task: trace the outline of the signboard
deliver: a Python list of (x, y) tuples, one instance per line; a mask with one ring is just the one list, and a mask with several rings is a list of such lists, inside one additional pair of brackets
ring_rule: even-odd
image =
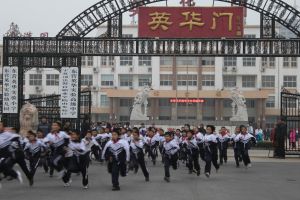
[(7, 114), (12, 113), (18, 113), (18, 67), (14, 67), (4, 66), (3, 69), (3, 113)]
[(244, 31), (244, 11), (243, 7), (139, 7), (139, 21), (138, 25), (139, 37), (152, 38), (158, 37), (161, 38), (235, 38), (243, 37)]
[(170, 103), (203, 103), (206, 101), (203, 99), (180, 99), (172, 98), (174, 99), (170, 99)]
[(60, 114), (61, 118), (77, 118), (78, 116), (78, 89), (79, 83), (78, 85), (79, 79), (79, 72), (77, 67), (62, 67), (61, 71), (60, 80), (60, 92), (61, 96), (60, 107)]

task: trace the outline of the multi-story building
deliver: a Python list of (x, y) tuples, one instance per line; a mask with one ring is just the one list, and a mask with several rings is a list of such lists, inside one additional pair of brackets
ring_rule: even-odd
[[(298, 58), (281, 58), (265, 57), (261, 58), (241, 57), (153, 57), (144, 56), (136, 57), (131, 56), (109, 57), (92, 57), (88, 56), (82, 58), (81, 83), (83, 90), (91, 89), (92, 93), (92, 117), (93, 121), (111, 120), (116, 121), (128, 121), (134, 97), (147, 83), (154, 89), (150, 92), (148, 113), (150, 120), (167, 120), (174, 121), (179, 120), (218, 121), (228, 121), (231, 116), (232, 110), (230, 96), (230, 89), (237, 87), (242, 91), (247, 101), (249, 121), (266, 126), (272, 126), (280, 114), (280, 91), (283, 86), (291, 91), (296, 90), (300, 91), (300, 85), (298, 81), (300, 77), (300, 67)], [(55, 94), (59, 94), (59, 72), (52, 69), (32, 69), (25, 73), (24, 82), (24, 94), (26, 98)], [(245, 36), (250, 38), (259, 37), (260, 30), (258, 26), (245, 26)], [(128, 25), (123, 27), (124, 37), (137, 37), (137, 25)], [(196, 103), (175, 102), (175, 99), (201, 99)], [(101, 27), (97, 30), (99, 35), (105, 32), (106, 27)]]

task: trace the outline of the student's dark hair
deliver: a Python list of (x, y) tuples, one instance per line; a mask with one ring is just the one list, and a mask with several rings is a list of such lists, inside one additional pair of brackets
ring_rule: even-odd
[(44, 133), (42, 129), (38, 129), (37, 132), (39, 132)]
[(243, 129), (241, 128), (246, 128), (246, 126), (244, 125), (240, 125), (239, 129), (240, 128), (241, 131)]
[(209, 126), (211, 128), (212, 132), (215, 132), (215, 126), (213, 125), (209, 125), (205, 126), (208, 128)]
[(52, 123), (58, 124), (57, 125), (61, 128), (62, 128), (62, 123), (60, 121), (56, 121)]
[(221, 129), (224, 129), (222, 128), (226, 129), (226, 127), (222, 126)]
[(118, 134), (118, 135), (122, 134), (120, 132), (120, 129), (118, 128), (114, 128), (112, 132), (114, 132)]
[(80, 131), (78, 130), (73, 130), (70, 132), (77, 134), (75, 135), (80, 136)]
[(35, 132), (32, 131), (28, 131), (27, 134), (28, 136), (33, 135), (35, 138), (37, 136)]
[(194, 131), (193, 130), (189, 130), (187, 131), (185, 132), (188, 133), (190, 132), (193, 136), (194, 135)]
[(132, 130), (134, 131), (132, 132), (139, 132), (139, 129), (136, 127), (135, 126)]

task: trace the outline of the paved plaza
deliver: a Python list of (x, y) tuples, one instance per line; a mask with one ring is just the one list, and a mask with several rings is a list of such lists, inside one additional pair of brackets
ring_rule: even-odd
[[(81, 177), (74, 174), (72, 185), (68, 188), (64, 188), (62, 182), (55, 177), (50, 178), (40, 170), (37, 173), (34, 187), (30, 188), (25, 180), (22, 186), (16, 181), (2, 182), (3, 187), (0, 191), (0, 200), (41, 200), (49, 200), (59, 199), (68, 200), (97, 199), (103, 199), (107, 200), (112, 199), (133, 200), (137, 199), (150, 200), (162, 199), (169, 200), (180, 200), (184, 199), (195, 200), (201, 199), (228, 200), (240, 199), (247, 200), (259, 199), (264, 200), (280, 200), (284, 199), (293, 200), (299, 199), (300, 173), (300, 159), (295, 159), (277, 160), (260, 157), (253, 159), (253, 167), (247, 170), (243, 168), (235, 168), (234, 163), (230, 162), (221, 168), (218, 174), (213, 171), (211, 178), (207, 179), (202, 172), (200, 178), (195, 175), (189, 175), (187, 169), (181, 165), (178, 171), (171, 171), (171, 182), (167, 183), (163, 181), (163, 168), (160, 163), (156, 166), (149, 165), (150, 173), (150, 182), (146, 183), (140, 171), (137, 175), (131, 173), (126, 177), (120, 179), (121, 191), (117, 192), (111, 191), (111, 182), (105, 166), (98, 163), (93, 163), (89, 169), (90, 187), (88, 190), (83, 190), (81, 184)], [(202, 170), (205, 164), (201, 163)]]

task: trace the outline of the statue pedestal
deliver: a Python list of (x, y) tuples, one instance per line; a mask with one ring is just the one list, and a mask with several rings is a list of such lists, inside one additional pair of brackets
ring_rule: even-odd
[(140, 105), (135, 105), (132, 111), (130, 116), (130, 120), (139, 120), (137, 121), (144, 120), (149, 120), (149, 117), (148, 117), (143, 114), (141, 105), (139, 104)]

